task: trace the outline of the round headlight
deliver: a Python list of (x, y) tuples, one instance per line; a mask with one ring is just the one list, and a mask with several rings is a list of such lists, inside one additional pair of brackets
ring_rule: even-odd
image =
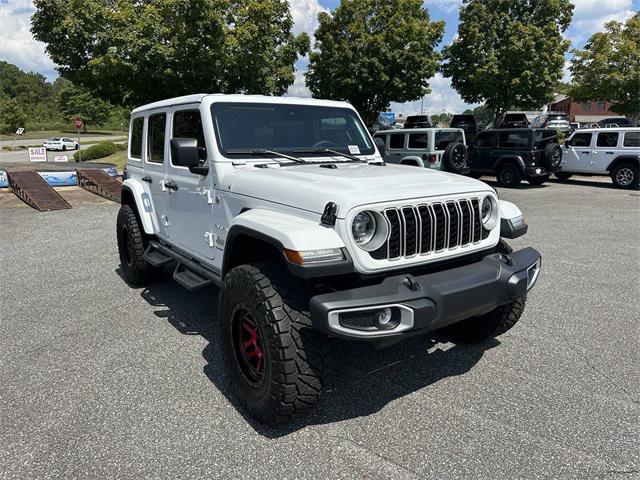
[(491, 217), (492, 212), (493, 208), (492, 203), (490, 197), (485, 197), (482, 202), (481, 211), (481, 215), (483, 224), (487, 223)]
[(362, 211), (355, 216), (352, 222), (352, 234), (355, 241), (358, 245), (364, 245), (371, 241), (376, 231), (376, 221), (374, 215), (367, 211)]
[(498, 208), (496, 200), (490, 196), (486, 196), (481, 203), (481, 211), (480, 213), (484, 229), (491, 230), (496, 226), (498, 222)]

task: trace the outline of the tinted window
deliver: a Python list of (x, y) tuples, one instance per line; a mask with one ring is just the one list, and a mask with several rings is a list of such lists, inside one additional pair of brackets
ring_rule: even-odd
[(598, 134), (596, 146), (600, 147), (616, 147), (618, 140), (618, 132), (603, 132)]
[(529, 137), (528, 133), (524, 132), (507, 132), (503, 133), (500, 133), (499, 137), (498, 146), (501, 148), (508, 148), (523, 149), (528, 148), (529, 144)]
[(404, 134), (391, 134), (390, 137), (389, 148), (392, 149), (399, 149), (403, 148), (404, 144)]
[(144, 122), (144, 117), (137, 117), (132, 120), (131, 134), (130, 143), (130, 155), (132, 158), (141, 159), (142, 155), (143, 130)]
[(624, 136), (623, 145), (626, 147), (640, 147), (640, 132), (626, 132)]
[(216, 139), (221, 150), (226, 155), (247, 155), (241, 151), (252, 149), (268, 149), (295, 154), (299, 151), (311, 154), (314, 146), (330, 148), (344, 153), (369, 154), (374, 153), (374, 148), (366, 129), (354, 111), (348, 108), (319, 106), (258, 103), (227, 103), (219, 102), (212, 106)]
[(474, 145), (480, 148), (489, 148), (493, 147), (493, 133), (481, 132), (476, 137), (474, 141)]
[(422, 149), (427, 148), (428, 138), (426, 133), (421, 133), (417, 134), (409, 134), (409, 142), (408, 144), (409, 148)]
[(457, 131), (450, 132), (446, 132), (440, 131), (435, 133), (435, 150), (445, 150), (450, 143), (457, 142), (463, 143), (463, 137), (462, 132), (455, 132)]
[(148, 161), (158, 163), (163, 163), (164, 157), (165, 132), (166, 120), (166, 113), (161, 113), (149, 116), (148, 123), (148, 140), (147, 144), (148, 148)]
[(199, 158), (202, 160), (206, 159), (206, 152), (203, 128), (200, 113), (198, 110), (187, 110), (183, 111), (176, 111), (173, 116), (173, 125), (172, 138), (195, 138), (198, 143)]
[(570, 141), (570, 145), (574, 147), (590, 147), (593, 133), (576, 133)]

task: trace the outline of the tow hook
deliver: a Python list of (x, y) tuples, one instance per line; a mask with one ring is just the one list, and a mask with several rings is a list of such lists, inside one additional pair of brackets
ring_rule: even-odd
[(415, 291), (420, 290), (421, 286), (417, 279), (411, 275), (406, 275), (404, 280), (403, 282), (410, 290)]

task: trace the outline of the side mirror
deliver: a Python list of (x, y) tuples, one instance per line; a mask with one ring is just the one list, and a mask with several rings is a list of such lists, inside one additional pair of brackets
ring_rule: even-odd
[(186, 167), (199, 166), (199, 158), (197, 140), (192, 138), (174, 138), (170, 140), (170, 148), (172, 161), (174, 165)]
[(385, 149), (386, 151), (385, 141), (380, 137), (375, 137), (374, 139), (374, 143), (383, 157), (385, 156)]
[(569, 140), (565, 140), (564, 145), (565, 148), (569, 148), (571, 145)]

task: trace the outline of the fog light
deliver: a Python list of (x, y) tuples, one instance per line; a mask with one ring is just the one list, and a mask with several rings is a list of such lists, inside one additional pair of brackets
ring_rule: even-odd
[(394, 318), (393, 312), (391, 308), (388, 307), (383, 309), (376, 312), (375, 315), (376, 323), (379, 329), (385, 330), (389, 330), (394, 328), (399, 324), (398, 318)]

